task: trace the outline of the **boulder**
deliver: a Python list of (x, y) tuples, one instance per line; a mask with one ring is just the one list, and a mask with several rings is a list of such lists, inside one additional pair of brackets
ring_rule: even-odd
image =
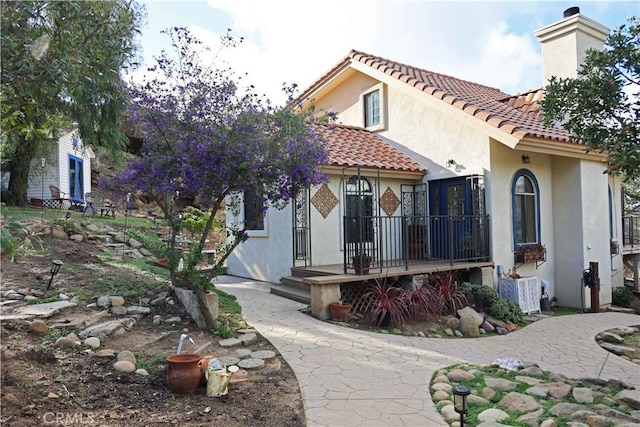
[(509, 417), (507, 413), (499, 409), (491, 408), (484, 411), (478, 414), (478, 418), (481, 422), (490, 421), (501, 421)]
[(500, 378), (489, 377), (485, 377), (485, 384), (494, 390), (505, 391), (509, 391), (514, 390), (518, 387), (518, 383), (504, 379)]
[(446, 321), (443, 328), (448, 329), (455, 330), (459, 328), (459, 319), (456, 317), (449, 317)]
[(463, 313), (460, 319), (459, 325), (459, 329), (462, 333), (464, 337), (471, 338), (475, 338), (480, 336), (479, 330), (479, 326), (477, 322), (478, 319), (471, 314)]
[(476, 327), (480, 327), (483, 323), (485, 319), (484, 320), (484, 315), (479, 313), (471, 307), (468, 307), (470, 306), (457, 310), (457, 315), (461, 318), (466, 315), (474, 318), (476, 322)]
[(635, 410), (640, 410), (640, 390), (636, 390), (626, 389), (628, 390), (623, 390), (616, 394), (615, 398), (618, 402), (630, 407)]

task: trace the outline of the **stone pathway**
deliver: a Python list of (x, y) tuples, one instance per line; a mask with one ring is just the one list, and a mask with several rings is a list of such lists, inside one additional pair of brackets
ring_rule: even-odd
[(449, 365), (464, 362), (486, 364), (500, 358), (513, 358), (537, 363), (541, 369), (576, 378), (587, 377), (620, 380), (640, 388), (640, 371), (634, 363), (612, 355), (594, 342), (595, 335), (607, 329), (640, 324), (640, 316), (620, 313), (605, 313), (555, 317), (539, 321), (509, 335), (470, 339), (440, 339), (381, 334), (346, 328), (320, 321), (300, 312), (306, 305), (269, 294), (269, 284), (223, 275), (216, 283), (219, 288), (236, 296), (243, 309), (243, 315), (247, 322), (272, 343), (297, 374), (303, 398), (308, 426), (447, 426), (433, 404), (429, 391), (429, 382), (433, 373)]

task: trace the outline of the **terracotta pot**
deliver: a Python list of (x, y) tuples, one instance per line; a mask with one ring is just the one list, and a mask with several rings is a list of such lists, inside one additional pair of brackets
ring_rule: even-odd
[(200, 383), (202, 376), (199, 362), (202, 357), (196, 354), (180, 354), (167, 357), (166, 381), (172, 393), (179, 394), (194, 394)]
[(351, 304), (345, 304), (338, 302), (333, 302), (329, 304), (331, 318), (332, 320), (342, 322), (346, 321), (347, 316), (351, 307)]

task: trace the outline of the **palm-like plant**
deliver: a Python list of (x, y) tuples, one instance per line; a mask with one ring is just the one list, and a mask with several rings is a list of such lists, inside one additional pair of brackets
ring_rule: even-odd
[(370, 286), (370, 290), (360, 297), (372, 305), (370, 313), (370, 323), (375, 326), (381, 326), (388, 321), (395, 326), (401, 326), (409, 321), (411, 316), (406, 292), (401, 288), (388, 283), (385, 279), (380, 280), (376, 279)]

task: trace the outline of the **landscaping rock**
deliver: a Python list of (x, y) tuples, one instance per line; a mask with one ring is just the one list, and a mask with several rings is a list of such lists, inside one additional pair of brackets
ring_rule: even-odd
[(452, 329), (450, 328), (446, 328), (445, 330), (444, 328), (444, 333), (448, 336), (453, 336), (454, 334)]
[(29, 328), (31, 331), (36, 333), (40, 335), (45, 335), (49, 332), (49, 328), (47, 324), (43, 320), (37, 319), (36, 319), (29, 324)]
[(459, 330), (455, 330), (454, 333), (455, 336), (458, 337), (463, 337), (463, 335), (461, 331)]
[(135, 370), (135, 373), (142, 376), (149, 376), (149, 374), (147, 370), (140, 368)]
[(464, 337), (471, 338), (475, 338), (480, 336), (479, 330), (479, 326), (477, 323), (477, 319), (472, 315), (464, 312), (460, 319), (459, 325), (459, 329)]
[(496, 327), (495, 332), (499, 335), (504, 335), (508, 334), (509, 331), (505, 328), (501, 327)]
[(248, 334), (244, 334), (240, 336), (239, 335), (239, 339), (244, 347), (256, 343), (258, 339), (256, 334), (254, 333), (250, 333)]
[(114, 306), (110, 308), (110, 310), (111, 314), (117, 316), (122, 316), (127, 314), (128, 312), (127, 307), (123, 306)]
[(439, 374), (441, 375), (436, 376), (433, 381), (435, 383), (444, 383), (449, 384), (450, 382), (447, 376), (443, 374)]
[(111, 349), (101, 349), (103, 350), (99, 350), (96, 352), (94, 354), (95, 357), (114, 357), (115, 355), (115, 350)]
[(556, 399), (562, 399), (565, 397), (571, 392), (572, 386), (568, 384), (564, 383), (556, 382), (548, 383), (539, 384), (539, 387), (547, 389), (550, 395)]
[(452, 389), (452, 387), (450, 384), (446, 383), (435, 383), (430, 387), (435, 391), (444, 391), (448, 393), (450, 393)]
[(466, 316), (470, 316), (474, 319), (476, 323), (476, 327), (480, 327), (483, 323), (485, 319), (484, 320), (484, 315), (479, 313), (471, 307), (467, 306), (467, 307), (457, 310), (458, 317), (459, 316), (462, 320), (462, 317)]
[(432, 394), (432, 399), (436, 401), (440, 401), (443, 400), (448, 399), (449, 395), (448, 393), (442, 390), (439, 390)]
[(130, 351), (124, 350), (119, 353), (117, 357), (117, 361), (127, 361), (134, 365), (137, 363), (135, 355)]
[(89, 337), (84, 341), (84, 345), (93, 348), (91, 349), (95, 349), (99, 348), (101, 343), (99, 338), (95, 337)]
[(136, 368), (134, 364), (128, 361), (120, 360), (122, 361), (117, 361), (114, 365), (114, 369), (119, 372), (129, 373), (132, 372), (136, 371)]
[(543, 388), (536, 386), (534, 386), (529, 388), (524, 392), (527, 394), (542, 398), (546, 398), (548, 394), (548, 389)]
[(504, 391), (509, 391), (517, 389), (518, 384), (515, 382), (500, 378), (485, 377), (485, 384), (489, 387), (495, 390)]
[(506, 328), (506, 323), (498, 319), (496, 319), (490, 316), (488, 316), (484, 319), (487, 321), (497, 328), (499, 327), (504, 328)]
[(134, 314), (132, 315), (139, 314), (150, 314), (152, 310), (148, 307), (134, 306), (130, 306), (128, 307), (127, 308), (127, 314)]
[(590, 388), (582, 387), (573, 387), (572, 394), (577, 403), (594, 403), (594, 394)]
[(440, 413), (443, 418), (448, 421), (455, 421), (460, 419), (460, 415), (456, 412), (455, 411), (454, 405), (444, 405), (441, 410)]
[(540, 419), (544, 413), (544, 410), (545, 409), (541, 408), (537, 410), (520, 416), (517, 420), (517, 421), (525, 423), (532, 427), (537, 427), (540, 423)]
[(489, 387), (484, 387), (482, 390), (482, 396), (486, 399), (490, 400), (496, 393), (497, 392)]
[(530, 376), (521, 376), (519, 375), (514, 378), (518, 381), (523, 382), (529, 385), (537, 385), (543, 382), (541, 379), (529, 377)]
[(454, 382), (459, 382), (472, 380), (474, 378), (473, 374), (470, 373), (464, 370), (454, 369), (456, 370), (453, 370), (447, 374), (448, 379)]
[(578, 411), (587, 410), (587, 407), (583, 405), (570, 403), (566, 402), (562, 402), (552, 407), (549, 412), (554, 416), (558, 417), (570, 415)]
[(484, 411), (478, 414), (478, 418), (481, 422), (490, 421), (501, 421), (509, 417), (507, 413), (499, 409), (492, 408)]
[(627, 390), (623, 390), (616, 394), (615, 398), (617, 402), (621, 403), (630, 407), (635, 410), (640, 410), (640, 390), (633, 390), (629, 389)]
[(122, 306), (125, 304), (125, 300), (123, 297), (119, 296), (112, 296), (110, 299), (110, 303), (112, 307), (115, 307)]
[(509, 392), (497, 405), (504, 408), (508, 411), (511, 412), (521, 413), (530, 412), (540, 409), (540, 405), (535, 399), (530, 396), (523, 394), (515, 392)]
[(472, 394), (468, 396), (468, 402), (483, 405), (487, 405), (491, 403), (486, 399), (482, 397)]
[(77, 342), (67, 337), (62, 337), (58, 339), (57, 339), (54, 345), (54, 347), (59, 348), (72, 348), (76, 346)]
[(551, 418), (543, 421), (540, 425), (540, 427), (557, 427), (557, 422), (552, 418)]
[(109, 308), (111, 305), (111, 297), (109, 296), (101, 296), (97, 299), (96, 304), (97, 306), (103, 308)]
[(495, 331), (495, 327), (489, 322), (485, 320), (482, 325), (482, 329), (489, 333)]
[(527, 375), (531, 377), (542, 378), (544, 377), (544, 372), (539, 367), (535, 366), (531, 366), (520, 370), (520, 373)]
[(450, 317), (445, 321), (444, 326), (445, 330), (447, 328), (453, 330), (451, 331), (458, 329), (459, 327), (459, 318), (455, 317)]

